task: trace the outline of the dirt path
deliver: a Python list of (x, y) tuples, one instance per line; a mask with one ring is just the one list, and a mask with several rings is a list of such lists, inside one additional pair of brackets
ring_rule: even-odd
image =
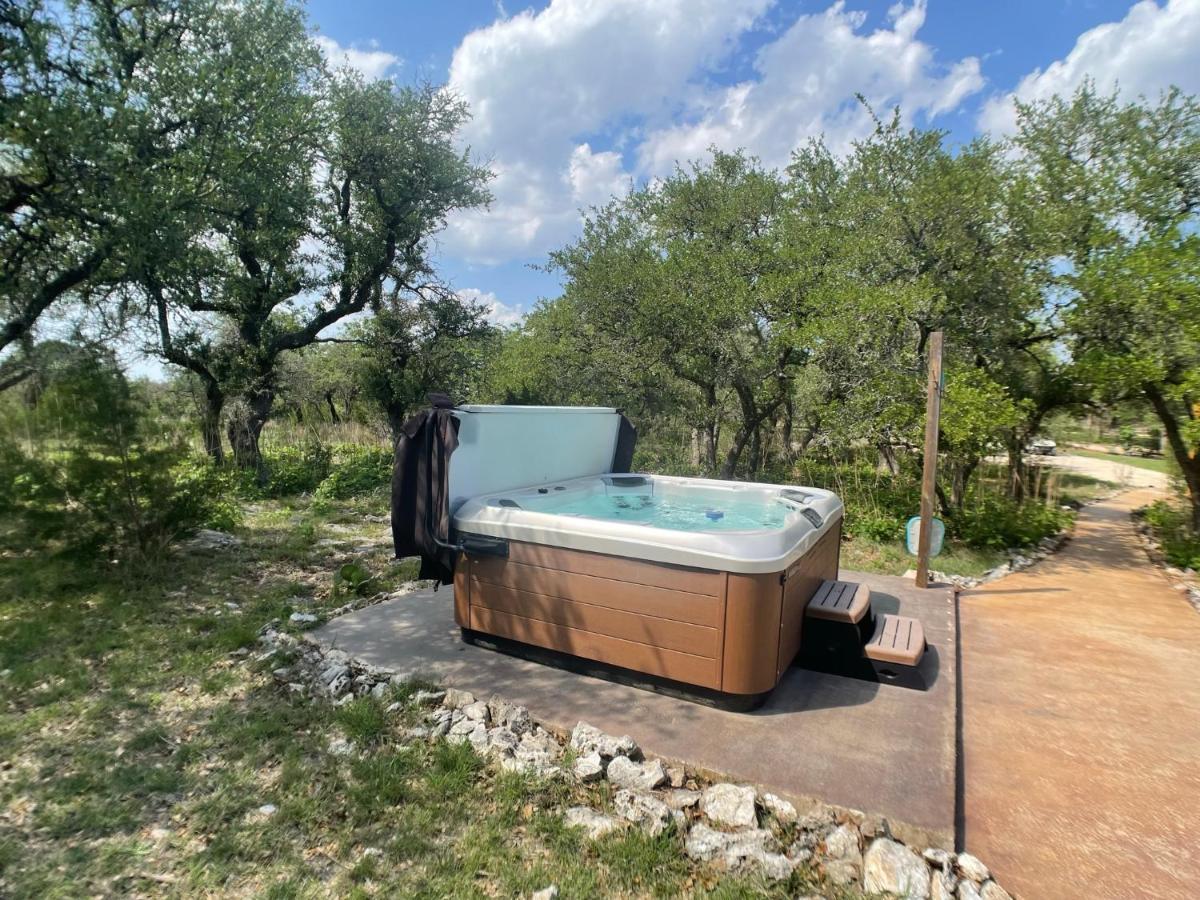
[(1195, 815), (1200, 805), (1200, 617), (1148, 561), (1130, 526), (1128, 512), (1155, 495), (1137, 490), (1084, 510), (1069, 546), (1044, 564), (960, 595), (965, 846), (993, 866), (1000, 881), (1026, 898), (1099, 897), (1195, 898), (1200, 880), (1200, 852)]
[(1072, 471), (1094, 478), (1130, 488), (1148, 488), (1164, 490), (1168, 487), (1168, 476), (1163, 472), (1142, 468), (1116, 460), (1100, 459), (1067, 453), (1049, 457), (1030, 456), (1027, 461), (1036, 465), (1042, 465)]

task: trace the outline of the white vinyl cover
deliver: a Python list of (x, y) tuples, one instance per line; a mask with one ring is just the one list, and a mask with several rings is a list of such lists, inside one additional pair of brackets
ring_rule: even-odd
[(577, 407), (466, 405), (454, 411), (460, 422), (458, 447), (450, 456), (449, 490), (451, 515), (469, 498), (517, 488), (610, 472), (616, 446), (620, 417), (616, 409), (605, 407)]
[[(521, 505), (536, 506), (539, 497), (604, 492), (604, 480), (595, 475), (570, 481), (551, 479), (472, 498), (455, 512), (452, 525), (459, 534), (468, 533), (702, 569), (742, 573), (770, 573), (786, 570), (843, 519), (843, 504), (835, 494), (818, 488), (661, 476), (642, 476), (654, 483), (655, 492), (677, 494), (695, 491), (711, 498), (715, 493), (755, 495), (765, 503), (782, 503), (788, 510), (782, 527), (747, 530), (682, 531), (617, 520), (540, 512)], [(501, 500), (517, 503), (516, 507), (500, 504)]]

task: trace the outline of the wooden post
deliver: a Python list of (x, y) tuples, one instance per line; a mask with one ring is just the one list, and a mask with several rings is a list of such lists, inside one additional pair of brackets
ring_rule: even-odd
[(936, 481), (941, 394), (943, 334), (940, 330), (929, 334), (928, 349), (928, 370), (927, 403), (920, 513), (920, 528), (918, 546), (918, 558), (915, 582), (917, 587), (927, 588), (929, 584), (929, 559), (933, 514), (936, 496)]

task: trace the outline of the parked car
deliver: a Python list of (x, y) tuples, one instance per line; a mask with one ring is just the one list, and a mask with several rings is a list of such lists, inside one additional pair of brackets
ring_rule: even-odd
[(1047, 438), (1040, 438), (1031, 442), (1026, 448), (1026, 452), (1033, 455), (1044, 455), (1053, 456), (1056, 452), (1056, 442)]

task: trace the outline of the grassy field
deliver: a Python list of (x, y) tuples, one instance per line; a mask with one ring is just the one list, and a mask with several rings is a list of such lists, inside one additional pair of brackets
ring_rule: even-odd
[(1131, 455), (1105, 453), (1081, 448), (1069, 447), (1068, 454), (1109, 461), (1136, 468), (1166, 473), (1170, 471), (1170, 466), (1166, 458), (1150, 458)]
[[(769, 885), (753, 876), (734, 877), (688, 863), (674, 831), (652, 839), (635, 830), (593, 842), (563, 825), (561, 811), (585, 789), (500, 773), (464, 745), (407, 743), (399, 736), (415, 714), (385, 712), (388, 700), (362, 699), (342, 708), (285, 694), (269, 675), (279, 658), (255, 662), (255, 639), (261, 625), (297, 610), (321, 610), (344, 601), (331, 598), (332, 571), (348, 559), (364, 560), (383, 591), (412, 577), (412, 564), (390, 562), (386, 525), (363, 517), (385, 511), (382, 497), (316, 513), (305, 501), (257, 503), (251, 508), (240, 547), (216, 553), (180, 552), (155, 571), (134, 574), (11, 550), (0, 556), (0, 591), (6, 599), (0, 619), (0, 896), (13, 898), (103, 896), (521, 896), (554, 883), (568, 896), (790, 896), (809, 892), (842, 897), (800, 870), (786, 883)], [(352, 758), (330, 753), (330, 741), (346, 736), (364, 750)]]

